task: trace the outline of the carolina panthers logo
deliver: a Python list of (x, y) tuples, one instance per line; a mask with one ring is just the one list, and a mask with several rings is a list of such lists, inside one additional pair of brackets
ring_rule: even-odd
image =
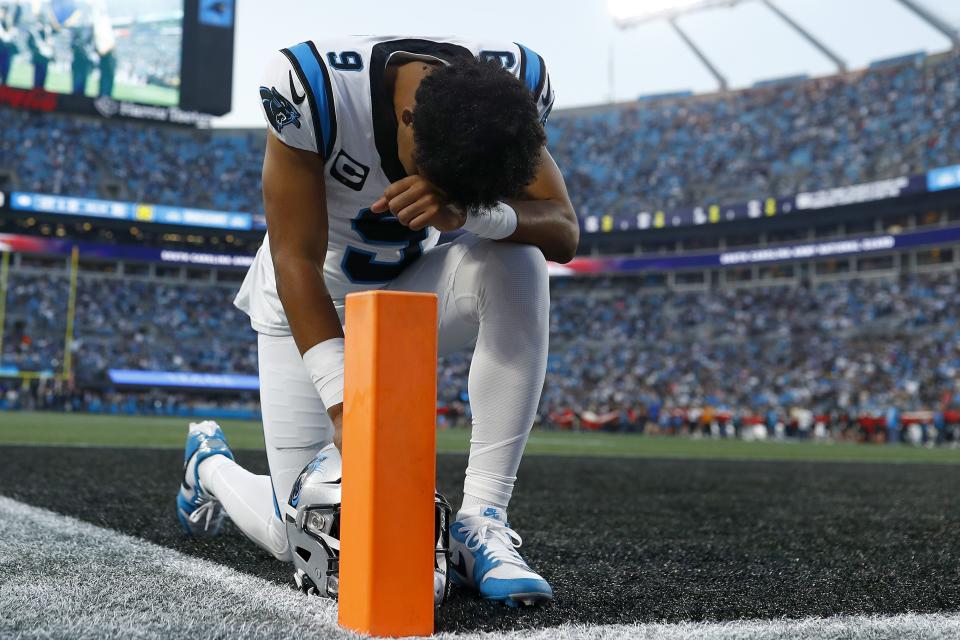
[(289, 501), (290, 506), (297, 507), (299, 502), (303, 483), (309, 475), (318, 469), (323, 462), (328, 458), (325, 454), (317, 457), (304, 468), (297, 478), (293, 487)]
[(300, 121), (301, 115), (294, 105), (281, 94), (275, 87), (271, 88), (260, 86), (260, 93), (264, 109), (269, 121), (279, 135), (285, 126), (292, 124), (299, 129), (301, 125)]

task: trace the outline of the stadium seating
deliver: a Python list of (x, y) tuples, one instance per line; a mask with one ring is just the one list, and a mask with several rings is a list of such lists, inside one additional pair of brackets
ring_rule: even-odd
[(960, 54), (953, 53), (935, 60), (878, 68), (852, 74), (736, 92), (726, 95), (641, 103), (586, 115), (554, 118), (548, 128), (551, 150), (564, 174), (580, 215), (628, 214), (710, 204), (744, 202), (752, 198), (778, 196), (917, 173), (960, 161)]
[[(631, 214), (718, 202), (729, 203), (903, 175), (960, 162), (960, 53), (955, 53), (845, 75), (708, 96), (655, 101), (555, 115), (548, 126), (551, 149), (565, 175), (579, 215)], [(0, 173), (16, 174), (20, 190), (260, 212), (260, 171), (265, 131), (194, 131), (4, 110), (0, 139)]]
[(41, 114), (3, 109), (4, 126), (0, 130), (0, 170), (17, 175), (19, 190), (85, 197), (94, 197), (225, 210), (260, 211), (260, 176), (265, 134), (262, 130), (219, 132), (87, 119), (58, 114)]
[[(233, 290), (226, 287), (84, 277), (79, 280), (77, 293), (74, 356), (78, 381), (84, 384), (100, 384), (106, 381), (106, 370), (111, 368), (212, 373), (256, 373), (256, 345), (246, 316), (231, 305)], [(68, 294), (67, 277), (19, 273), (10, 276), (3, 356), (3, 363), (28, 371), (57, 370), (62, 366)]]
[[(739, 414), (784, 413), (797, 406), (820, 414), (882, 415), (893, 406), (900, 411), (939, 410), (950, 404), (960, 363), (960, 302), (954, 294), (959, 273), (949, 271), (886, 279), (836, 281), (808, 287), (773, 287), (691, 293), (647, 291), (632, 279), (574, 279), (553, 281), (549, 370), (540, 413), (545, 422), (562, 413), (604, 415), (639, 411), (654, 421), (672, 411), (706, 407)], [(79, 282), (74, 366), (80, 386), (107, 387), (106, 369), (114, 367), (155, 370), (256, 374), (256, 342), (245, 316), (230, 305), (233, 289), (220, 285), (153, 282), (86, 275)], [(28, 371), (62, 366), (67, 293), (67, 276), (23, 272), (12, 274), (2, 362)], [(439, 370), (440, 405), (454, 417), (468, 415), (467, 378), (469, 353), (446, 357)]]
[(713, 406), (740, 413), (763, 414), (770, 409), (783, 412), (799, 405), (819, 415), (843, 413), (880, 415), (893, 406), (902, 411), (937, 410), (954, 391), (954, 378), (960, 364), (960, 304), (955, 297), (956, 273), (938, 273), (884, 280), (848, 280), (795, 288), (777, 287), (692, 293), (643, 293), (623, 278), (606, 289), (574, 280), (557, 284), (553, 296), (550, 370), (542, 404), (544, 415), (570, 409), (601, 414), (646, 405), (647, 410)]
[[(569, 416), (599, 416), (593, 423), (636, 424), (638, 414), (668, 425), (677, 412), (708, 406), (734, 414), (783, 413), (797, 406), (819, 414), (881, 415), (892, 407), (905, 411), (945, 409), (951, 404), (960, 358), (955, 272), (888, 280), (848, 280), (801, 288), (775, 287), (693, 293), (649, 291), (636, 280), (569, 279), (553, 281), (552, 348), (540, 419), (566, 425)], [(581, 215), (620, 214), (790, 193), (921, 172), (930, 167), (960, 163), (960, 52), (840, 76), (794, 82), (720, 95), (677, 98), (556, 114), (548, 126), (549, 141)], [(5, 110), (0, 135), (0, 180), (11, 175), (20, 190), (249, 211), (260, 211), (260, 168), (265, 131), (191, 130)], [(172, 405), (210, 403), (180, 395), (118, 394), (108, 385), (107, 368), (255, 374), (256, 342), (245, 317), (230, 306), (234, 286), (90, 275), (79, 278), (73, 360), (79, 394), (70, 398), (73, 408), (169, 411)], [(1, 363), (27, 372), (62, 368), (68, 283), (65, 275), (17, 270), (10, 275)], [(466, 377), (468, 354), (447, 357), (438, 371), (443, 415), (469, 417)], [(0, 391), (17, 392), (12, 382), (0, 380)], [(235, 401), (247, 409), (255, 406), (255, 397)]]

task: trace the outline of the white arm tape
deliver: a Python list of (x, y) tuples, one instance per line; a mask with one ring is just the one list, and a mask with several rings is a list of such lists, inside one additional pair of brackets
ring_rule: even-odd
[(326, 408), (332, 407), (343, 402), (344, 376), (344, 338), (334, 338), (316, 344), (303, 354), (303, 359), (312, 381)]
[(518, 224), (517, 212), (508, 204), (500, 202), (495, 206), (488, 209), (482, 209), (468, 212), (465, 223), (462, 228), (480, 237), (496, 240), (507, 238), (515, 232)]

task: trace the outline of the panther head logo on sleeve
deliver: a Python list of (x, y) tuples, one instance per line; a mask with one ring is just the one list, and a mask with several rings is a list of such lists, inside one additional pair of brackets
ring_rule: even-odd
[(299, 129), (301, 125), (300, 121), (301, 115), (294, 105), (281, 94), (275, 87), (271, 88), (260, 86), (260, 93), (265, 112), (270, 123), (279, 135), (285, 126), (292, 124)]

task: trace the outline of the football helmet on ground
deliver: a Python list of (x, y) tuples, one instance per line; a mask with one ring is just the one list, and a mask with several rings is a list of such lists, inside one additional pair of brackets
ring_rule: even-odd
[[(306, 593), (335, 598), (339, 592), (339, 570), (342, 461), (338, 450), (331, 444), (324, 448), (302, 471), (295, 482), (284, 511), (284, 521), (295, 567), (294, 580), (298, 589)], [(449, 569), (449, 529), (451, 506), (438, 491), (435, 495), (435, 523), (434, 604), (439, 607), (446, 600), (450, 590)]]

